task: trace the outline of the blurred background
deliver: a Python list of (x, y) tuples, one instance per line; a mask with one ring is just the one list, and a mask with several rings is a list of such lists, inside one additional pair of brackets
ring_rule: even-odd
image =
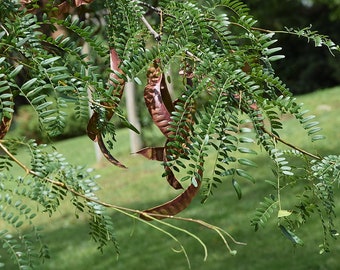
[[(284, 81), (294, 94), (305, 94), (323, 88), (340, 85), (340, 69), (339, 52), (337, 58), (331, 55), (327, 49), (323, 48), (315, 48), (313, 42), (306, 43), (306, 39), (284, 34), (276, 35), (279, 40), (277, 44), (283, 48), (282, 52), (286, 57), (284, 61), (275, 62), (273, 66), (279, 76)], [(300, 29), (311, 26), (311, 31), (317, 31), (321, 34), (329, 36), (336, 44), (340, 44), (340, 0), (268, 0), (264, 1), (258, 0), (246, 0), (251, 12), (258, 21), (257, 27), (274, 30), (282, 30), (285, 28), (291, 28)]]

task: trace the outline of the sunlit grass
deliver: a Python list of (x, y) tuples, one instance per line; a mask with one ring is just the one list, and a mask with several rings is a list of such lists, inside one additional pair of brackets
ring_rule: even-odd
[[(174, 230), (170, 230), (181, 242), (187, 250), (192, 269), (239, 269), (336, 269), (339, 263), (337, 256), (340, 251), (340, 243), (333, 241), (331, 254), (318, 255), (318, 244), (322, 243), (323, 236), (321, 224), (316, 217), (297, 233), (305, 242), (304, 247), (294, 247), (279, 231), (274, 221), (270, 221), (265, 228), (255, 232), (250, 225), (250, 220), (258, 203), (273, 190), (263, 181), (272, 177), (268, 160), (261, 154), (251, 157), (260, 166), (252, 170), (256, 185), (246, 180), (241, 182), (243, 197), (239, 201), (229, 179), (226, 179), (203, 206), (200, 202), (201, 198), (196, 198), (191, 206), (180, 215), (204, 220), (222, 228), (239, 240), (247, 243), (247, 246), (237, 245), (229, 241), (230, 247), (239, 251), (235, 257), (230, 254), (217, 234), (197, 224), (174, 221), (172, 223), (190, 230), (204, 240), (209, 252), (207, 261), (203, 261), (203, 250), (197, 241), (184, 234)], [(112, 212), (117, 238), (120, 245), (120, 254), (118, 258), (112, 247), (107, 247), (102, 255), (96, 248), (96, 244), (89, 240), (85, 216), (75, 219), (74, 210), (65, 202), (58, 212), (51, 218), (43, 214), (36, 222), (43, 224), (45, 238), (51, 250), (52, 259), (45, 262), (40, 269), (145, 269), (149, 270), (168, 269), (189, 269), (183, 253), (174, 252), (179, 249), (178, 244), (162, 233), (146, 225), (118, 213)], [(170, 189), (162, 176), (162, 168), (159, 163), (146, 160), (141, 157), (130, 154), (128, 142), (128, 130), (122, 130), (117, 133), (117, 143), (112, 153), (129, 168), (125, 170), (111, 166), (106, 161), (96, 164), (91, 141), (83, 137), (57, 143), (55, 147), (74, 163), (96, 168), (95, 173), (101, 175), (97, 182), (102, 188), (99, 194), (102, 201), (138, 209), (144, 209), (161, 203), (175, 196), (177, 192)], [(313, 152), (339, 154), (340, 144), (338, 128), (340, 121), (340, 87), (325, 91), (321, 91), (298, 98), (315, 115), (323, 128), (323, 133), (329, 139), (325, 142), (309, 143), (303, 130), (297, 130), (292, 119), (286, 119), (284, 136), (288, 139), (293, 139), (293, 143), (301, 145)], [(339, 190), (337, 190), (337, 213), (339, 217), (340, 199)], [(0, 251), (2, 257), (7, 256)]]

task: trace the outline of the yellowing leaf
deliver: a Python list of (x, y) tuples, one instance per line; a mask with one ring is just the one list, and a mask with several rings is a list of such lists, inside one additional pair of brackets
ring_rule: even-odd
[(279, 210), (278, 213), (278, 217), (286, 217), (291, 215), (293, 213), (291, 211), (285, 210)]

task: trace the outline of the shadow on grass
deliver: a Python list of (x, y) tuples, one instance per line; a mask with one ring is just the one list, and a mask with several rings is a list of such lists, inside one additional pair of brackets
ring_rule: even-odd
[[(229, 241), (231, 248), (238, 251), (236, 256), (230, 255), (218, 235), (212, 231), (197, 224), (180, 222), (171, 220), (171, 224), (176, 224), (196, 234), (206, 243), (209, 252), (207, 261), (203, 261), (203, 250), (196, 240), (178, 231), (170, 230), (181, 242), (186, 249), (192, 269), (205, 269), (214, 270), (225, 269), (248, 270), (279, 269), (310, 270), (329, 270), (338, 269), (340, 246), (339, 242), (332, 241), (331, 253), (318, 255), (318, 246), (323, 240), (322, 227), (316, 216), (297, 233), (305, 242), (304, 247), (294, 247), (279, 231), (274, 221), (269, 221), (265, 228), (255, 232), (250, 225), (250, 220), (253, 216), (254, 210), (262, 199), (274, 191), (263, 181), (271, 176), (262, 174), (264, 170), (254, 171), (254, 177), (259, 180), (256, 186), (246, 181), (240, 181), (243, 195), (242, 200), (238, 200), (229, 179), (216, 190), (213, 197), (208, 200), (206, 204), (201, 205), (198, 197), (193, 203), (181, 216), (191, 217), (205, 221), (222, 228), (233, 235), (238, 241), (246, 242), (248, 246), (238, 246)], [(184, 253), (178, 253), (179, 245), (164, 234), (138, 221), (133, 221), (129, 218), (121, 214), (113, 213), (112, 215), (120, 248), (120, 254), (118, 258), (113, 246), (108, 246), (102, 254), (98, 251), (94, 242), (89, 240), (88, 227), (84, 219), (76, 220), (72, 214), (61, 215), (57, 213), (49, 222), (44, 233), (46, 242), (49, 246), (52, 259), (45, 262), (39, 269), (53, 270), (58, 269), (95, 269), (99, 270), (110, 269), (122, 270), (129, 269), (135, 270), (188, 269)], [(152, 181), (165, 180), (150, 173), (157, 168), (155, 164), (135, 162), (129, 157), (131, 174), (109, 171), (104, 171), (102, 176), (110, 180), (103, 182), (104, 188), (108, 194), (102, 198), (109, 198), (115, 201), (125, 198), (124, 202), (127, 207), (141, 209), (150, 207), (165, 202), (153, 199), (163, 197), (152, 194), (160, 191), (156, 187), (154, 191), (148, 188), (155, 185)], [(322, 145), (318, 151), (325, 154), (338, 153), (338, 140), (334, 139), (334, 144)], [(256, 162), (264, 167), (268, 166), (268, 160), (261, 157), (256, 157)], [(336, 202), (337, 216), (340, 215), (340, 202)], [(298, 138), (295, 129), (291, 129), (292, 133), (291, 138)], [(7, 262), (5, 269), (15, 269)], [(112, 180), (124, 180), (116, 184), (112, 184)], [(135, 173), (139, 174), (139, 181), (135, 181)], [(334, 131), (332, 125), (328, 129), (330, 133)], [(2, 259), (8, 259), (5, 254), (1, 254)], [(144, 167), (143, 176), (139, 167)], [(63, 147), (73, 151), (73, 147)]]
[[(196, 234), (206, 243), (209, 252), (207, 261), (203, 261), (203, 250), (196, 240), (178, 231), (170, 230), (181, 242), (186, 249), (192, 269), (260, 269), (334, 269), (338, 267), (339, 260), (337, 255), (340, 251), (340, 244), (336, 242), (332, 246), (332, 253), (322, 255), (318, 255), (318, 245), (323, 239), (321, 224), (315, 219), (304, 228), (299, 234), (305, 242), (305, 247), (295, 247), (286, 239), (282, 236), (274, 222), (269, 222), (266, 227), (255, 233), (251, 227), (249, 221), (258, 202), (259, 194), (263, 194), (263, 187), (261, 183), (257, 185), (244, 185), (244, 197), (241, 201), (237, 200), (232, 188), (225, 183), (207, 203), (202, 206), (197, 198), (190, 208), (181, 215), (204, 220), (220, 227), (232, 234), (237, 240), (247, 242), (247, 246), (238, 246), (229, 241), (231, 248), (238, 250), (237, 256), (231, 256), (216, 233), (197, 224), (180, 222), (171, 220), (171, 224), (180, 226)], [(51, 259), (46, 261), (39, 269), (99, 269), (146, 269), (150, 270), (173, 269), (188, 269), (185, 257), (182, 253), (175, 252), (181, 249), (177, 243), (164, 234), (138, 221), (134, 221), (122, 214), (114, 213), (112, 214), (121, 253), (118, 257), (113, 246), (105, 247), (103, 255), (98, 251), (94, 242), (89, 239), (88, 232), (88, 227), (83, 217), (78, 220), (73, 218), (71, 214), (52, 217), (49, 225), (44, 232), (45, 240), (50, 247)], [(140, 208), (140, 205), (130, 205), (131, 208)], [(8, 265), (4, 269), (14, 269)], [(155, 205), (161, 202), (154, 202)], [(6, 256), (2, 255), (2, 260)]]
[[(174, 234), (185, 248), (189, 258), (192, 269), (207, 269), (211, 270), (228, 269), (246, 270), (279, 269), (309, 270), (314, 269), (326, 270), (337, 269), (339, 262), (337, 255), (340, 251), (340, 246), (339, 242), (333, 242), (331, 254), (318, 255), (318, 245), (322, 243), (323, 237), (322, 227), (316, 216), (297, 233), (305, 242), (304, 247), (295, 247), (282, 235), (274, 221), (269, 221), (264, 228), (255, 233), (249, 222), (253, 216), (255, 208), (259, 206), (259, 201), (275, 191), (263, 181), (271, 178), (270, 169), (266, 168), (269, 174), (265, 175), (263, 170), (254, 169), (253, 176), (258, 181), (255, 185), (245, 180), (239, 180), (243, 195), (242, 200), (238, 200), (229, 178), (214, 191), (214, 195), (203, 205), (200, 202), (201, 196), (197, 197), (189, 208), (180, 215), (203, 220), (220, 227), (235, 237), (237, 241), (246, 242), (247, 246), (236, 245), (229, 240), (229, 245), (238, 251), (236, 257), (230, 254), (219, 236), (213, 231), (195, 223), (187, 223), (171, 220), (171, 224), (184, 228), (200, 237), (206, 243), (208, 250), (208, 259), (204, 261), (204, 252), (202, 246), (194, 239), (178, 231), (162, 226), (162, 228)], [(102, 255), (97, 249), (97, 244), (90, 240), (86, 217), (82, 216), (77, 220), (72, 213), (72, 209), (66, 204), (49, 220), (44, 219), (44, 238), (50, 249), (51, 259), (46, 261), (39, 269), (43, 270), (112, 269), (122, 270), (129, 269), (145, 269), (150, 270), (173, 269), (180, 270), (189, 268), (184, 254), (179, 252), (180, 246), (165, 234), (146, 225), (118, 213), (112, 213), (115, 228), (120, 250), (118, 257), (113, 246), (107, 246)], [(105, 192), (103, 198), (109, 198), (113, 201), (122, 200), (128, 193), (130, 198), (125, 198), (125, 206), (135, 209), (143, 209), (165, 202), (156, 199), (153, 193), (160, 192), (159, 187), (149, 180), (154, 176), (147, 174), (139, 176), (144, 179), (137, 182), (129, 176), (126, 172), (122, 172), (123, 176), (118, 177), (118, 171), (114, 173), (121, 181), (112, 181), (110, 176), (107, 181), (102, 182)], [(5, 269), (14, 269), (8, 261), (8, 256), (0, 250), (2, 258), (6, 263)], [(256, 156), (256, 164), (268, 164), (268, 159), (262, 156)], [(132, 167), (131, 175), (142, 172), (138, 168)], [(164, 180), (159, 176), (160, 185), (162, 188), (166, 186)], [(151, 164), (148, 171), (156, 169), (156, 165)], [(340, 201), (337, 205), (337, 215), (339, 216)], [(113, 175), (111, 169), (107, 175)]]

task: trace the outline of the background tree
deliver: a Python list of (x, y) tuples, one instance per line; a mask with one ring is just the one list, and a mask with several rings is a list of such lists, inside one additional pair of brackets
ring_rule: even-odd
[[(300, 94), (311, 92), (317, 89), (339, 85), (340, 81), (338, 60), (325, 49), (315, 49), (315, 44), (311, 43), (306, 43), (305, 40), (283, 34), (278, 36), (279, 40), (277, 45), (283, 48), (283, 54), (286, 56), (285, 61), (279, 61), (273, 64), (274, 68), (280, 77), (287, 85), (293, 93)], [(249, 6), (253, 13), (259, 20), (258, 26), (275, 30), (281, 30), (286, 27), (300, 29), (309, 28), (312, 24), (312, 29), (332, 37), (335, 43), (340, 43), (339, 29), (340, 25), (339, 15), (340, 5), (339, 1), (282, 1), (272, 0), (264, 2), (255, 0), (256, 1), (245, 1)]]
[[(308, 140), (315, 141), (323, 139), (317, 122), (294, 98), (286, 86), (275, 73), (272, 63), (283, 58), (276, 46), (275, 31), (258, 27), (247, 6), (236, 0), (206, 1), (203, 6), (195, 1), (160, 1), (159, 7), (140, 1), (94, 1), (92, 7), (98, 9), (94, 15), (86, 5), (93, 1), (24, 2), (22, 6), (8, 0), (0, 4), (1, 18), (0, 69), (1, 129), (0, 137), (1, 159), (1, 217), (18, 233), (16, 238), (6, 228), (0, 232), (0, 239), (19, 267), (33, 267), (38, 264), (37, 257), (49, 257), (47, 246), (41, 241), (41, 233), (34, 223), (35, 216), (44, 210), (52, 216), (63, 200), (69, 199), (76, 210), (76, 216), (83, 212), (89, 216), (90, 237), (97, 242), (100, 250), (110, 242), (118, 250), (111, 218), (104, 210), (110, 208), (159, 230), (178, 242), (174, 235), (159, 226), (166, 226), (185, 233), (204, 244), (194, 233), (172, 224), (171, 220), (197, 223), (216, 232), (232, 254), (236, 252), (229, 247), (227, 239), (235, 240), (225, 231), (204, 221), (177, 216), (199, 193), (203, 202), (212, 199), (213, 191), (224, 181), (231, 181), (238, 198), (242, 197), (241, 180), (255, 181), (247, 169), (257, 165), (250, 158), (259, 148), (266, 152), (272, 163), (273, 178), (270, 184), (274, 187), (273, 193), (265, 197), (251, 222), (256, 231), (264, 225), (272, 213), (276, 213), (277, 226), (294, 245), (303, 243), (295, 232), (309, 220), (311, 213), (317, 212), (324, 231), (324, 241), (320, 248), (322, 252), (329, 250), (329, 238), (337, 236), (334, 218), (334, 188), (339, 182), (339, 157), (334, 155), (323, 157), (295, 145), (285, 137), (281, 116), (287, 113), (295, 117), (297, 126), (303, 129)], [(119, 119), (121, 124), (139, 132), (126, 118), (120, 103), (128, 77), (140, 85), (144, 81), (144, 108), (151, 120), (164, 136), (164, 144), (156, 147), (152, 146), (141, 149), (138, 153), (163, 165), (165, 179), (174, 189), (184, 189), (174, 199), (146, 210), (129, 209), (112, 202), (102, 202), (96, 195), (96, 177), (83, 167), (72, 165), (50, 145), (39, 145), (33, 140), (8, 137), (16, 96), (24, 96), (35, 112), (42, 131), (52, 138), (64, 132), (68, 107), (74, 110), (76, 116), (89, 122), (84, 126), (90, 139), (97, 143), (105, 157), (114, 165), (123, 168), (127, 167), (110, 153), (114, 150), (116, 125), (112, 118)], [(280, 32), (304, 38), (326, 48), (332, 53), (340, 50), (328, 37), (306, 29), (281, 29)], [(171, 67), (179, 77), (175, 92), (177, 98), (173, 101), (167, 88), (165, 72)], [(98, 36), (93, 19), (105, 13), (106, 35)], [(286, 187), (296, 187), (289, 208), (283, 208), (281, 201)], [(46, 35), (46, 27), (53, 33), (56, 26), (65, 28), (69, 35)], [(26, 149), (31, 160), (26, 165), (17, 154), (22, 147)], [(84, 42), (90, 45), (94, 60), (89, 60), (81, 48)], [(206, 166), (206, 159), (215, 159), (213, 169)], [(88, 103), (93, 108), (93, 114), (88, 118)], [(24, 81), (19, 83), (17, 77), (24, 71)], [(18, 175), (13, 173), (12, 166), (23, 171)], [(23, 223), (30, 228), (29, 232), (21, 230)], [(93, 92), (90, 99), (87, 92), (89, 88)], [(73, 16), (65, 16), (72, 11)]]

